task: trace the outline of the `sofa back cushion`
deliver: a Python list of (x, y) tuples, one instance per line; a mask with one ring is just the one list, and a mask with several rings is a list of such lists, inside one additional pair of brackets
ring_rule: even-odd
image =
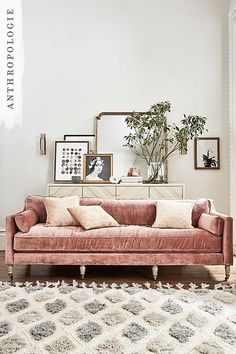
[(126, 225), (130, 225), (151, 226), (155, 220), (156, 210), (156, 205), (155, 201), (151, 200), (116, 200), (108, 199), (101, 202), (101, 207), (115, 219), (120, 224)]
[(151, 200), (130, 200), (110, 199), (88, 198), (82, 198), (80, 201), (80, 205), (99, 205), (109, 214), (121, 225), (135, 225), (146, 226), (144, 225), (151, 226), (153, 223), (153, 218), (155, 221), (156, 209), (155, 201)]
[(47, 215), (45, 205), (43, 201), (43, 198), (45, 197), (34, 195), (29, 195), (25, 200), (25, 205), (24, 207), (26, 210), (31, 209), (35, 211), (37, 213), (38, 217), (38, 222), (41, 223), (45, 223), (46, 221)]
[[(119, 224), (128, 225), (145, 225), (150, 226), (154, 223), (156, 216), (156, 200), (147, 200), (111, 199), (89, 198), (80, 198), (80, 205), (101, 205), (107, 213), (108, 212)], [(180, 201), (194, 203), (192, 214), (192, 226), (197, 227), (199, 219), (202, 213), (209, 214), (211, 209), (211, 204), (209, 200), (205, 199), (192, 200), (181, 199), (177, 201)], [(47, 216), (45, 207), (42, 196), (37, 196), (33, 195), (27, 197), (25, 201), (25, 209), (33, 209), (38, 215), (40, 223), (45, 223)]]
[[(80, 205), (101, 205), (107, 213), (109, 213), (119, 224), (128, 225), (143, 225), (152, 226), (156, 218), (156, 200), (142, 200), (114, 199), (85, 198), (80, 199)], [(202, 213), (210, 213), (210, 201), (206, 199), (190, 200), (182, 199), (178, 202), (185, 202), (194, 203), (192, 211), (192, 226), (197, 227), (199, 219)]]
[[(201, 198), (203, 199), (194, 200), (194, 204), (192, 212), (192, 225), (195, 227), (199, 226), (198, 225), (198, 221), (200, 217), (202, 214), (203, 213), (209, 214), (211, 210), (211, 204), (210, 200)], [(193, 201), (191, 200), (187, 200), (192, 203)]]

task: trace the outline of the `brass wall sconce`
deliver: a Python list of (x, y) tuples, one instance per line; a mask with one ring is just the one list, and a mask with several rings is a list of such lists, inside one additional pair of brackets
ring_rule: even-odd
[(45, 133), (41, 133), (40, 136), (40, 155), (46, 155), (46, 135)]

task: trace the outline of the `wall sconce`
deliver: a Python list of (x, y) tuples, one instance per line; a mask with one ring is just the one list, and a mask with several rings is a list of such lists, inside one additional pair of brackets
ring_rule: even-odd
[(47, 134), (44, 133), (40, 134), (40, 155), (46, 155), (46, 135)]

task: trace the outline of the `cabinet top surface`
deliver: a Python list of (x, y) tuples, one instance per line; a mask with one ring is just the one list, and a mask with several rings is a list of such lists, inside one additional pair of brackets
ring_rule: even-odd
[(183, 184), (175, 183), (171, 183), (151, 184), (147, 184), (139, 183), (141, 184), (127, 183), (118, 184), (106, 183), (82, 183), (78, 184), (72, 183), (50, 183), (46, 186), (51, 187), (97, 187), (127, 187), (125, 186), (134, 187), (178, 187), (182, 187), (185, 185)]

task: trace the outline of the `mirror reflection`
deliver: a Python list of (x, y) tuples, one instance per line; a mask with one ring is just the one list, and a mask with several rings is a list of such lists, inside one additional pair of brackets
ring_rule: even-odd
[[(128, 135), (130, 131), (125, 121), (126, 117), (132, 114), (134, 112), (101, 112), (96, 118), (96, 149), (97, 153), (113, 153), (113, 176), (118, 179), (122, 176), (126, 176), (130, 168), (137, 166), (141, 171), (144, 181), (148, 176), (148, 167), (145, 161), (137, 156), (135, 153), (125, 146), (126, 142), (124, 137)], [(163, 175), (166, 174), (166, 165), (163, 169)]]

